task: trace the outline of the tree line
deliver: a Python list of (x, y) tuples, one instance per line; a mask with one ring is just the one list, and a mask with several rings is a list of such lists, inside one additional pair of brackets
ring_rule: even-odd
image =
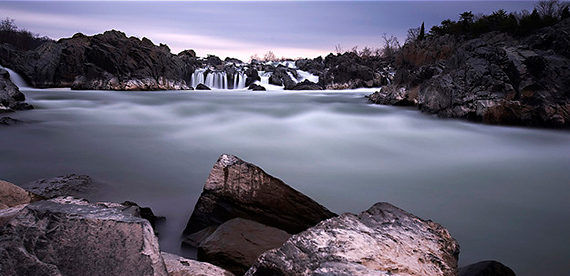
[(37, 34), (35, 34), (25, 29), (21, 29), (16, 26), (13, 19), (7, 18), (0, 21), (0, 45), (5, 43), (10, 44), (19, 49), (24, 51), (31, 50), (36, 48), (40, 45), (48, 41), (53, 41), (49, 38), (47, 36), (41, 37)]

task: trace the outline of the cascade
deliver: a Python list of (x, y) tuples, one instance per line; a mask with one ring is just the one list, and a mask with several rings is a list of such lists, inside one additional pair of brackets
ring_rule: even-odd
[(0, 67), (8, 71), (10, 75), (10, 78), (13, 83), (20, 88), (28, 88), (30, 87), (22, 77), (17, 73), (11, 69), (1, 66)]
[(243, 72), (239, 72), (235, 74), (234, 77), (233, 89), (244, 89), (245, 87), (246, 77), (244, 73)]

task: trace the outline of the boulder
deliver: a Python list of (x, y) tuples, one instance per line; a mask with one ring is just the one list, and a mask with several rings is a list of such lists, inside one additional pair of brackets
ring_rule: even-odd
[(315, 83), (308, 80), (305, 80), (305, 81), (298, 83), (294, 86), (289, 89), (291, 90), (323, 90), (323, 88), (319, 85)]
[(297, 84), (297, 80), (295, 79), (299, 76), (298, 75), (296, 70), (282, 65), (278, 65), (275, 69), (273, 73), (269, 79), (269, 83), (275, 85), (284, 86), (286, 90), (287, 89), (291, 89)]
[(188, 259), (170, 253), (162, 252), (161, 253), (169, 276), (234, 276), (234, 274), (216, 266), (211, 264)]
[(195, 89), (198, 90), (210, 90), (212, 89), (207, 86), (201, 83), (199, 83), (196, 87)]
[(258, 71), (254, 68), (249, 68), (245, 71), (246, 79), (245, 86), (248, 87), (256, 81), (261, 81), (261, 77), (259, 75)]
[(260, 85), (253, 83), (250, 85), (249, 85), (248, 89), (254, 91), (266, 91), (266, 88)]
[(260, 168), (233, 155), (223, 154), (214, 165), (205, 184), (204, 188), (184, 231), (184, 235), (190, 235), (212, 226), (216, 227), (229, 220), (238, 217), (256, 221), (263, 224), (280, 229), (292, 234), (301, 232), (323, 220), (336, 215), (310, 198), (287, 185), (282, 181), (268, 174)]
[(4, 206), (4, 208), (16, 206), (22, 204), (27, 204), (35, 201), (39, 199), (39, 197), (27, 191), (20, 187), (9, 182), (4, 181), (0, 180), (0, 204), (0, 209), (4, 209), (1, 206)]
[(261, 256), (245, 275), (289, 275), (350, 275), (354, 276), (363, 275), (457, 275), (457, 266), (459, 246), (446, 229), (437, 223), (419, 218), (387, 203), (377, 203), (369, 209), (357, 215), (347, 213), (324, 221), (309, 229), (290, 238), (282, 247), (268, 251)]
[(463, 267), (459, 268), (458, 272), (460, 276), (516, 276), (513, 270), (501, 263), (497, 261), (489, 260), (491, 261), (483, 261)]
[(9, 126), (16, 125), (24, 123), (23, 121), (9, 117), (1, 117), (0, 120), (0, 125)]
[(34, 107), (22, 102), (25, 101), (25, 94), (21, 93), (18, 87), (11, 81), (9, 72), (1, 67), (0, 68), (0, 110), (17, 110), (30, 109)]
[(63, 196), (72, 196), (86, 198), (94, 192), (95, 192), (97, 188), (94, 182), (89, 176), (85, 175), (67, 174), (69, 175), (60, 176), (48, 179), (41, 179), (25, 184), (21, 185), (21, 187), (32, 193), (48, 198)]
[(200, 246), (198, 252), (198, 260), (208, 262), (226, 269), (232, 272), (236, 275), (243, 275), (261, 254), (268, 250), (280, 247), (291, 235), (284, 231), (276, 228), (267, 226), (257, 222), (240, 218), (234, 218), (219, 226)]
[(56, 198), (51, 200), (34, 202), (25, 207), (0, 230), (0, 269), (2, 275), (160, 275), (166, 276), (167, 272), (159, 248), (158, 242), (148, 221), (131, 215), (115, 208), (92, 204), (85, 201), (69, 198)]

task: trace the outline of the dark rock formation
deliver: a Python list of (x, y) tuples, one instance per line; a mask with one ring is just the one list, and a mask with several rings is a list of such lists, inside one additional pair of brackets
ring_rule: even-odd
[(312, 275), (428, 275), (457, 275), (457, 266), (459, 246), (446, 229), (439, 224), (421, 219), (387, 203), (378, 203), (359, 215), (345, 214), (326, 220), (311, 228), (290, 238), (281, 248), (267, 251), (260, 257), (245, 275), (285, 275), (289, 276)]
[(8, 126), (21, 124), (24, 123), (23, 121), (11, 118), (12, 117), (1, 117), (0, 120), (0, 125)]
[(246, 75), (246, 79), (245, 86), (248, 87), (256, 81), (261, 81), (261, 77), (259, 75), (258, 71), (254, 68), (248, 68), (245, 73)]
[(325, 219), (336, 215), (308, 197), (290, 187), (280, 180), (266, 173), (262, 169), (235, 156), (223, 154), (218, 160), (211, 171), (205, 185), (202, 193), (187, 224), (184, 234), (189, 235), (211, 227), (216, 227), (229, 220), (238, 217), (256, 221), (263, 224), (280, 229), (292, 234), (301, 232)]
[(200, 83), (196, 86), (195, 90), (210, 90), (212, 89), (207, 86), (201, 83)]
[(501, 263), (496, 261), (483, 261), (473, 264), (459, 268), (459, 276), (514, 276), (516, 275), (514, 271), (508, 267)]
[(85, 175), (67, 174), (69, 175), (60, 176), (48, 179), (41, 179), (21, 185), (21, 187), (32, 193), (46, 198), (50, 198), (62, 196), (72, 196), (86, 198), (91, 194), (96, 191), (97, 187), (93, 181), (89, 176)]
[(25, 101), (25, 94), (21, 93), (18, 87), (11, 81), (9, 72), (6, 70), (0, 67), (0, 112), (8, 110), (20, 110), (31, 109), (34, 107), (22, 102)]
[(276, 67), (273, 73), (269, 79), (269, 83), (275, 85), (284, 86), (286, 90), (291, 89), (297, 84), (297, 82), (296, 78), (298, 77), (297, 72), (295, 69), (293, 69), (286, 67), (282, 65), (278, 65), (280, 66)]
[(56, 87), (70, 87), (74, 89), (146, 90), (188, 89), (188, 83), (194, 71), (200, 64), (190, 51), (184, 52), (174, 56), (166, 45), (155, 45), (146, 38), (140, 39), (133, 37), (128, 38), (124, 33), (114, 30), (93, 36), (86, 36), (79, 33), (70, 38), (60, 40), (56, 42), (47, 42), (33, 50), (25, 52), (18, 52), (14, 49), (3, 45), (0, 50), (0, 61), (21, 74), (35, 87), (41, 88)]
[(330, 89), (350, 89), (364, 87), (379, 87), (387, 83), (387, 72), (391, 65), (390, 61), (384, 58), (377, 56), (372, 56), (362, 57), (353, 52), (348, 52), (341, 55), (337, 55), (329, 54), (324, 61), (325, 70), (320, 74), (312, 73), (319, 76), (319, 84)]
[(260, 85), (254, 83), (250, 85), (249, 85), (248, 89), (254, 91), (266, 91), (266, 88)]
[(200, 245), (198, 253), (198, 260), (208, 262), (226, 269), (237, 275), (243, 275), (261, 254), (270, 249), (277, 248), (281, 246), (291, 235), (282, 230), (264, 225), (254, 221), (240, 218), (234, 218), (221, 225)]
[(168, 275), (159, 250), (158, 242), (148, 221), (125, 213), (120, 210), (69, 198), (57, 198), (49, 201), (39, 201), (26, 206), (0, 230), (0, 269), (2, 275), (153, 275)]
[(161, 252), (169, 276), (235, 276), (232, 273), (216, 266), (208, 263), (188, 259), (169, 253)]
[(319, 85), (308, 80), (305, 80), (305, 81), (298, 83), (294, 86), (289, 89), (291, 90), (323, 90), (323, 88)]
[(566, 34), (570, 33), (570, 19), (562, 21), (553, 27), (544, 28), (532, 36), (521, 38), (514, 38), (504, 33), (488, 33), (479, 38), (465, 41), (449, 36), (429, 38), (403, 47), (399, 58), (400, 68), (395, 75), (395, 83), (392, 87), (371, 95), (370, 100), (375, 103), (385, 104), (414, 103), (421, 111), (434, 114), (446, 118), (462, 118), (492, 124), (521, 125), (545, 127), (570, 127), (570, 55), (567, 50), (570, 46), (570, 40)]

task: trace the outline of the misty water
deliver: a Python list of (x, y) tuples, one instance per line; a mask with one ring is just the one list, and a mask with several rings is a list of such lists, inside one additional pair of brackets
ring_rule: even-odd
[(90, 175), (102, 188), (93, 200), (134, 201), (167, 218), (167, 222), (160, 228), (161, 249), (179, 253), (179, 237), (190, 215), (211, 168), (222, 153), (234, 154), (257, 165), (337, 213), (348, 212), (358, 213), (381, 201), (389, 202), (422, 218), (438, 222), (448, 229), (461, 245), (460, 265), (491, 259), (499, 260), (514, 269), (517, 275), (567, 275), (570, 269), (570, 131), (489, 126), (456, 120), (442, 120), (410, 108), (370, 105), (364, 97), (370, 90), (310, 92), (191, 91), (137, 92), (46, 90), (23, 89), (28, 101), (37, 108), (8, 115), (28, 123), (0, 128), (0, 178), (17, 184), (73, 173)]

